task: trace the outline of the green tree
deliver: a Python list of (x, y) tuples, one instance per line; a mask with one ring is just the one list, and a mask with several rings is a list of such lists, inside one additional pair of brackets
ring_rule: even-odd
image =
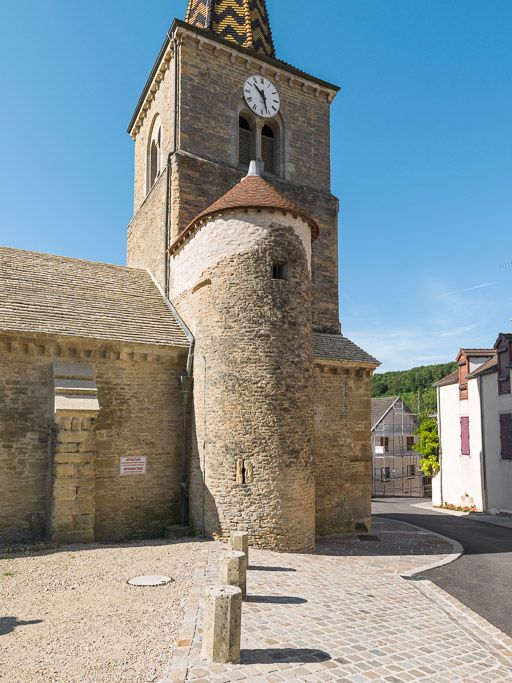
[(400, 396), (412, 411), (420, 415), (420, 420), (437, 411), (436, 389), (431, 385), (457, 368), (456, 362), (443, 364), (417, 367), (406, 371), (396, 371), (374, 374), (372, 382), (372, 397)]
[(423, 456), (420, 460), (419, 467), (423, 474), (429, 476), (433, 476), (438, 472), (440, 467), (439, 460), (439, 453), (440, 445), (437, 421), (434, 419), (424, 419), (416, 433), (419, 438), (419, 442), (412, 447)]

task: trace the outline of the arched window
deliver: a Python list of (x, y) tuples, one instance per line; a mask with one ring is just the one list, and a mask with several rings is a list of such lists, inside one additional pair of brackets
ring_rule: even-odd
[(253, 146), (252, 141), (253, 135), (250, 123), (244, 116), (239, 116), (239, 164), (242, 166), (249, 166), (252, 156), (252, 152)]
[(157, 116), (153, 124), (152, 132), (149, 144), (148, 157), (147, 180), (147, 191), (149, 192), (158, 178), (161, 172), (162, 140), (162, 131), (159, 116)]
[(264, 171), (270, 173), (275, 173), (275, 137), (274, 132), (270, 126), (266, 125), (262, 128), (261, 150), (264, 167)]

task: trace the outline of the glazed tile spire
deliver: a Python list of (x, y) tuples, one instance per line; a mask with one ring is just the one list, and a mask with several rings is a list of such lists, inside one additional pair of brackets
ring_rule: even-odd
[(225, 40), (246, 48), (252, 49), (256, 52), (271, 57), (275, 57), (275, 52), (265, 0), (189, 0), (186, 15), (186, 22), (198, 27), (208, 30)]

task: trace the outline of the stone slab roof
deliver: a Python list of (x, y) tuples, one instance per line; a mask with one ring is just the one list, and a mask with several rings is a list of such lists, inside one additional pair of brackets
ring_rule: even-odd
[(380, 365), (378, 361), (343, 335), (335, 334), (316, 333), (313, 335), (314, 347), (314, 357), (318, 359), (358, 362), (366, 364), (370, 364), (376, 367)]
[(157, 345), (188, 347), (189, 341), (181, 323), (147, 271), (9, 248), (0, 247), (0, 331), (38, 333)]
[(393, 397), (371, 398), (371, 419), (372, 431), (377, 426), (394, 405), (400, 398), (399, 396), (393, 396)]
[(438, 387), (447, 386), (453, 384), (459, 384), (459, 371), (455, 370), (443, 378), (433, 384), (434, 387)]
[(497, 372), (498, 368), (498, 361), (497, 354), (484, 363), (479, 367), (467, 376), (468, 379), (472, 379), (482, 375)]

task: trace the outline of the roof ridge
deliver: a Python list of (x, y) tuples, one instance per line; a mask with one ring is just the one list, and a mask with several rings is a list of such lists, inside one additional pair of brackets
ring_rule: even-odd
[(144, 268), (136, 268), (128, 266), (124, 266), (119, 264), (113, 264), (105, 262), (92, 260), (71, 256), (67, 256), (45, 252), (14, 247), (4, 245), (0, 245), (0, 252), (5, 251), (14, 252), (42, 257), (53, 258), (68, 261), (87, 263), (86, 264), (103, 266), (114, 269), (117, 269), (125, 271), (135, 271), (143, 273), (148, 273)]

